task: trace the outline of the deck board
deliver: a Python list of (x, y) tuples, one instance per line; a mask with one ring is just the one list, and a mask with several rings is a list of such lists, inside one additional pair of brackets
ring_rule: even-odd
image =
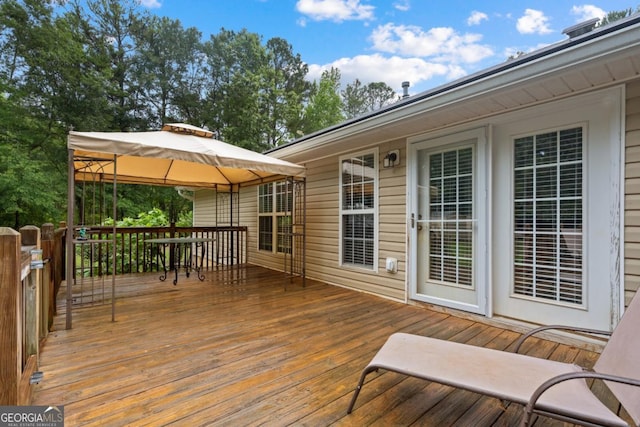
[[(352, 415), (345, 414), (360, 372), (392, 332), (402, 331), (499, 349), (509, 349), (520, 334), (487, 324), (308, 280), (305, 287), (280, 273), (257, 267), (206, 272), (206, 281), (181, 277), (177, 286), (159, 281), (157, 275), (135, 275), (117, 278), (116, 322), (112, 322), (110, 301), (73, 309), (73, 330), (64, 330), (65, 308), (62, 300), (53, 328), (42, 351), (40, 367), (45, 376), (34, 392), (34, 405), (64, 405), (66, 425), (135, 426), (184, 425), (265, 425), (352, 426), (427, 425), (509, 425), (518, 419), (520, 407), (514, 404), (504, 409), (496, 399), (388, 372), (370, 374)], [(524, 349), (525, 353), (557, 360), (593, 363), (597, 355), (587, 351), (535, 338)], [(536, 425), (558, 425), (541, 419)]]

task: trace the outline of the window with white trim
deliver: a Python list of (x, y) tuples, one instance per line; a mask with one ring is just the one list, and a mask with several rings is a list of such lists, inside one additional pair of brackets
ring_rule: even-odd
[(583, 304), (583, 279), (582, 275), (583, 251), (583, 128), (576, 127), (521, 137), (514, 140), (514, 238), (513, 292), (518, 295), (566, 303)]
[(377, 207), (377, 152), (368, 152), (340, 158), (340, 190), (341, 252), (340, 256), (341, 264), (361, 267), (373, 270), (376, 266), (376, 251), (377, 221), (376, 217)]
[(292, 184), (288, 181), (281, 181), (260, 185), (258, 192), (258, 249), (268, 251), (279, 253), (291, 253), (291, 238), (293, 195), (291, 188)]

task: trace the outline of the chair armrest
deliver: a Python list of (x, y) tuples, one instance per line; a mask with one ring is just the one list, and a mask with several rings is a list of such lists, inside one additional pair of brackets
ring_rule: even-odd
[(531, 416), (534, 412), (535, 406), (538, 400), (543, 393), (553, 386), (568, 380), (584, 378), (587, 379), (596, 379), (625, 384), (637, 387), (640, 387), (640, 380), (603, 373), (591, 371), (580, 371), (582, 372), (577, 372), (562, 374), (555, 377), (551, 378), (540, 385), (533, 393), (524, 409), (524, 414), (520, 424), (521, 427), (528, 426)]
[(612, 332), (603, 330), (599, 330), (586, 328), (576, 327), (561, 325), (550, 325), (546, 326), (542, 326), (531, 330), (525, 334), (520, 337), (516, 342), (513, 352), (518, 353), (520, 348), (526, 339), (540, 332), (548, 330), (561, 330), (594, 334), (609, 336), (613, 333)]

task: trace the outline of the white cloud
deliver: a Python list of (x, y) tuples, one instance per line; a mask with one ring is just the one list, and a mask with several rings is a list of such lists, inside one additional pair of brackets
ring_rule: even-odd
[(454, 29), (447, 27), (432, 28), (426, 32), (419, 27), (401, 25), (387, 24), (378, 27), (373, 31), (370, 37), (373, 44), (373, 49), (382, 52), (407, 56), (432, 57), (434, 61), (442, 62), (444, 61), (456, 63), (474, 63), (493, 55), (492, 48), (479, 43), (482, 38), (480, 34), (458, 34)]
[(162, 5), (160, 1), (158, 0), (140, 0), (140, 4), (145, 7), (152, 9), (157, 8), (161, 8)]
[(478, 25), (484, 20), (488, 20), (488, 15), (482, 12), (476, 11), (472, 11), (472, 12), (468, 19), (467, 20), (467, 25), (471, 26), (474, 25)]
[(401, 86), (403, 81), (411, 81), (412, 88), (432, 79), (453, 80), (468, 74), (463, 68), (457, 65), (450, 65), (426, 61), (419, 58), (403, 58), (398, 56), (386, 57), (380, 54), (360, 55), (351, 58), (342, 58), (325, 65), (309, 64), (309, 72), (307, 76), (310, 80), (319, 79), (323, 71), (335, 67), (340, 70), (342, 79), (341, 83), (343, 88), (348, 84), (353, 82), (356, 78), (365, 84), (372, 82), (384, 82), (398, 92), (402, 92)]
[(361, 4), (359, 0), (299, 0), (296, 4), (296, 9), (302, 14), (316, 21), (329, 20), (337, 22), (341, 22), (347, 20), (372, 20), (374, 17), (375, 6)]
[(517, 20), (517, 30), (523, 34), (547, 34), (552, 32), (548, 25), (549, 18), (545, 16), (543, 12), (532, 9), (526, 9), (524, 15)]
[(602, 19), (607, 13), (602, 9), (598, 7), (591, 5), (584, 5), (576, 6), (574, 5), (571, 10), (571, 14), (576, 16), (576, 22), (581, 22), (596, 18)]
[(393, 6), (398, 10), (405, 12), (409, 10), (410, 10), (410, 0), (401, 0), (394, 2)]

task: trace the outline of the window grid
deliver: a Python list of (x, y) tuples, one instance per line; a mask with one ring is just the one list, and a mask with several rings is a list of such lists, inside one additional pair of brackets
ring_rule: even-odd
[(343, 264), (355, 265), (371, 269), (375, 267), (375, 212), (377, 195), (376, 190), (376, 180), (377, 172), (376, 157), (374, 153), (368, 153), (347, 158), (341, 160), (341, 177), (340, 181), (341, 195), (342, 246), (341, 260)]
[(258, 226), (258, 249), (274, 252), (274, 248), (276, 253), (291, 253), (291, 240), (292, 222), (291, 218), (293, 203), (293, 195), (291, 191), (291, 183), (287, 181), (282, 181), (278, 182), (265, 184), (259, 186), (258, 197), (258, 209), (259, 213)]
[(291, 253), (292, 226), (292, 219), (291, 215), (293, 203), (292, 183), (288, 181), (275, 182), (276, 210), (275, 218), (277, 225), (277, 253)]
[(473, 286), (473, 169), (473, 151), (470, 147), (430, 155), (429, 161), (430, 198), (429, 227), (429, 279), (465, 287)]
[(582, 200), (583, 191), (582, 167), (582, 128), (573, 128), (518, 138), (514, 143), (514, 293), (540, 299), (581, 305), (583, 301), (582, 256), (583, 241), (582, 226), (583, 211)]

